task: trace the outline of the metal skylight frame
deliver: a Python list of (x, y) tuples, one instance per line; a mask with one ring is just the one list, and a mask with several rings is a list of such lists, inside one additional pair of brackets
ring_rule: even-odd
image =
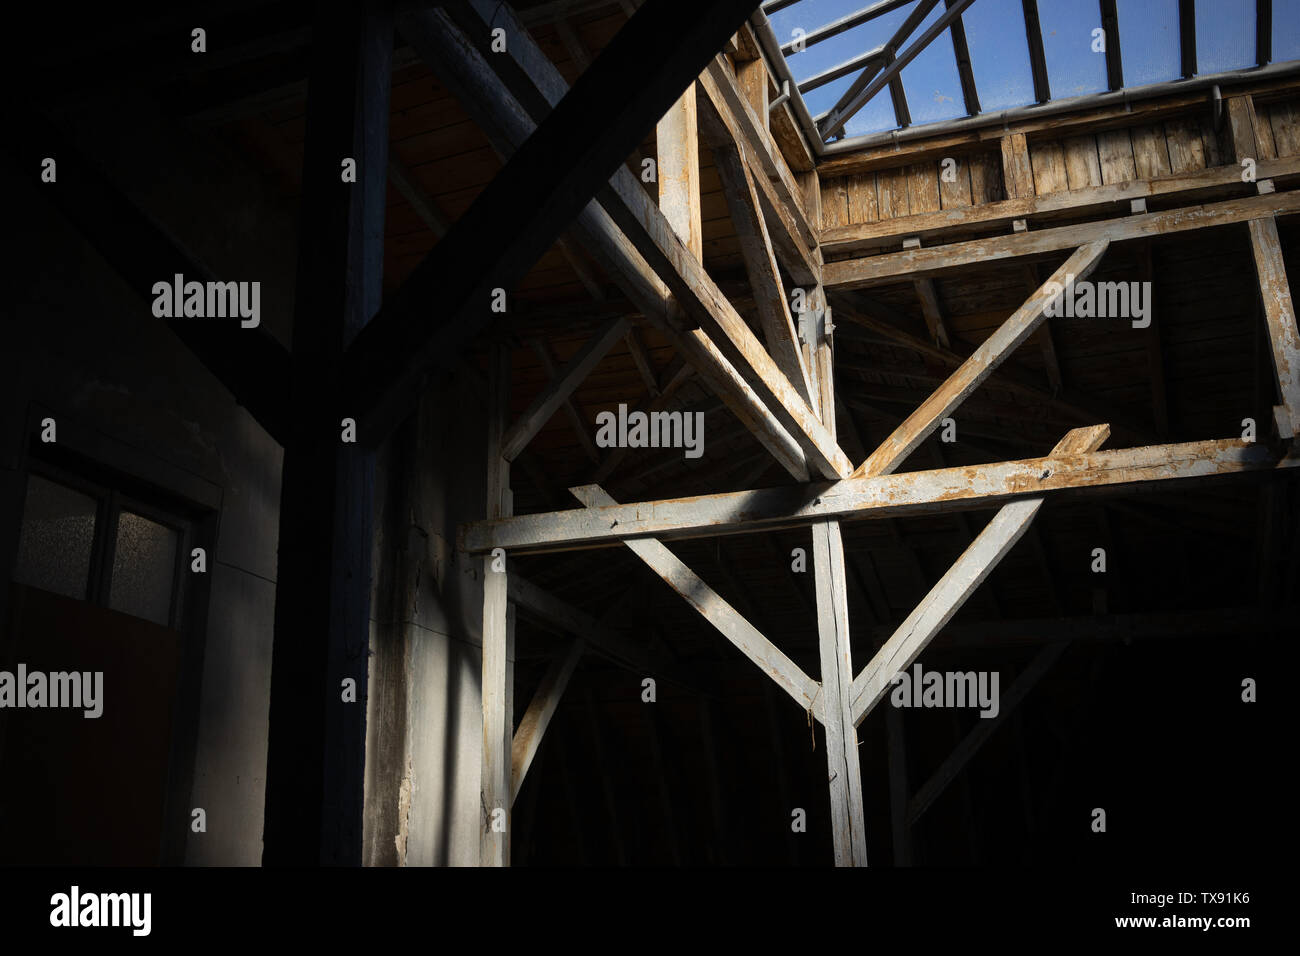
[[(794, 80), (785, 57), (795, 52), (796, 40), (779, 41), (767, 15), (792, 6), (800, 0), (766, 0), (750, 21), (778, 80), (790, 84), (790, 107), (817, 157), (872, 145), (973, 128), (1092, 106), (1142, 99), (1171, 92), (1214, 87), (1220, 82), (1300, 73), (1300, 60), (1271, 65), (1272, 0), (1256, 0), (1256, 66), (1205, 76), (1196, 76), (1195, 0), (1179, 0), (1180, 60), (1182, 79), (1124, 88), (1122, 46), (1115, 0), (1097, 0), (1101, 25), (1106, 31), (1106, 91), (1059, 99), (1052, 98), (1036, 0), (1021, 0), (1035, 103), (1007, 110), (982, 113), (961, 15), (976, 0), (945, 0), (945, 13), (901, 52), (897, 52), (935, 7), (939, 0), (915, 0), (917, 6), (889, 41), (800, 81)], [(967, 117), (913, 125), (901, 79), (901, 70), (946, 29), (950, 34)], [(885, 87), (889, 85), (899, 129), (848, 137), (827, 144), (826, 137), (843, 129), (844, 125)], [(807, 32), (802, 38), (802, 50), (901, 8), (914, 0), (878, 0)], [(858, 76), (830, 111), (813, 118), (801, 94), (856, 72)]]

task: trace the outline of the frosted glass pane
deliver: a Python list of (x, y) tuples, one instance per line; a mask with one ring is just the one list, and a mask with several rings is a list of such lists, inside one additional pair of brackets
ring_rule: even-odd
[(113, 609), (166, 626), (170, 624), (171, 601), (179, 536), (176, 531), (141, 516), (123, 510), (119, 516), (117, 539), (114, 554), (109, 606)]
[(20, 583), (80, 600), (86, 599), (96, 515), (96, 500), (91, 497), (36, 475), (29, 475), (14, 579)]

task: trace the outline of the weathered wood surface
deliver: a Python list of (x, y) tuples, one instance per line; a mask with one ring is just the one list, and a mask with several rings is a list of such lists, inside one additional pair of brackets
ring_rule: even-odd
[[(908, 216), (905, 208), (901, 218), (854, 219), (847, 225), (824, 228), (821, 247), (826, 254), (833, 255), (892, 244), (911, 236), (942, 241), (944, 234), (960, 228), (1009, 226), (1013, 220), (1072, 212), (1081, 214), (1122, 209), (1126, 214), (1131, 200), (1152, 197), (1182, 197), (1190, 199), (1203, 192), (1241, 184), (1241, 169), (1236, 165), (1202, 170), (1183, 176), (1169, 176), (1166, 157), (1163, 166), (1151, 166), (1150, 173), (1160, 177), (1078, 189), (1044, 196), (988, 202), (977, 196), (975, 206), (954, 208), (916, 216)], [(1300, 158), (1287, 157), (1260, 163), (1256, 170), (1259, 179), (1300, 175)], [(1139, 155), (1150, 159), (1161, 154), (1143, 149)], [(1164, 151), (1162, 139), (1157, 148)], [(971, 165), (972, 176), (978, 167)], [(855, 193), (850, 189), (850, 204)]]
[[(702, 330), (683, 331), (668, 322), (672, 293), (602, 206), (593, 200), (578, 215), (575, 232), (582, 237), (588, 249), (650, 321), (656, 324), (764, 446), (799, 480), (808, 479), (802, 449), (759, 398), (757, 394)], [(409, 38), (502, 154), (508, 157), (537, 130), (537, 123), (458, 28), (442, 11), (434, 11), (406, 23)], [(496, 11), (496, 22), (507, 31), (507, 49), (527, 74), (513, 78), (529, 87), (528, 102), (536, 102), (539, 90), (549, 103), (559, 103), (568, 89), (562, 77), (508, 10)], [(638, 205), (647, 220), (653, 221), (684, 250), (654, 205), (624, 166), (614, 176), (622, 185), (620, 192)], [(491, 4), (484, 15), (493, 17)]]
[(1283, 416), (1275, 416), (1283, 437), (1292, 437), (1300, 433), (1300, 336), (1276, 224), (1272, 217), (1250, 220), (1249, 227), (1252, 248), (1271, 347), (1274, 369), (1286, 421), (1282, 420)]
[(1007, 195), (1012, 198), (1029, 198), (1035, 196), (1033, 171), (1024, 133), (1014, 133), (1002, 138), (1001, 145), (1004, 181)]
[(857, 734), (850, 710), (849, 692), (853, 674), (847, 604), (848, 597), (842, 538), (838, 522), (830, 521), (816, 524), (812, 528), (821, 675), (820, 697), (825, 713), (823, 721), (830, 793), (832, 838), (835, 866), (865, 866), (867, 862), (863, 798)]
[[(824, 720), (825, 702), (818, 697), (818, 685), (739, 613), (661, 543), (652, 539), (639, 539), (623, 542), (645, 563), (804, 709), (820, 720)], [(589, 507), (618, 506), (600, 486), (590, 485), (570, 490)]]
[(823, 271), (823, 284), (829, 289), (860, 288), (941, 274), (946, 270), (996, 261), (1038, 255), (1103, 240), (1115, 242), (1152, 237), (1241, 222), (1271, 214), (1293, 214), (1300, 210), (1300, 191), (1290, 191), (1131, 216), (1120, 219), (1073, 225), (958, 243), (938, 248), (925, 248), (827, 263)]
[[(859, 725), (887, 692), (893, 678), (910, 666), (1027, 530), (1043, 503), (1044, 498), (1036, 497), (1004, 505), (989, 523), (896, 630), (852, 683), (851, 706), (855, 725)], [(1108, 425), (1071, 430), (1053, 450), (1054, 455), (1080, 455), (1095, 451), (1109, 435)]]
[(762, 215), (752, 173), (734, 146), (714, 148), (715, 165), (727, 200), (732, 222), (736, 230), (767, 347), (778, 367), (802, 398), (811, 405), (813, 398), (807, 370), (804, 362), (768, 231)]
[[(483, 592), (481, 679), (482, 733), (481, 772), (480, 866), (503, 866), (509, 864), (511, 785), (511, 731), (513, 720), (508, 704), (512, 696), (508, 684), (510, 648), (510, 630), (508, 616), (508, 569), (495, 569), (496, 557), (489, 553), (482, 558)], [(510, 516), (509, 463), (503, 454), (503, 438), (510, 393), (510, 351), (502, 346), (496, 346), (491, 359), (488, 378), (486, 509), (489, 518)], [(498, 828), (497, 812), (504, 812), (504, 829)]]
[(660, 209), (685, 246), (700, 260), (703, 254), (703, 234), (700, 199), (699, 143), (695, 85), (691, 85), (656, 125), (656, 145), (657, 157), (656, 176)]
[(1065, 457), (1048, 457), (787, 487), (725, 493), (547, 513), (462, 525), (460, 547), (475, 554), (498, 547), (527, 552), (567, 550), (586, 545), (614, 546), (624, 540), (650, 536), (677, 539), (799, 526), (825, 520), (888, 517), (988, 507), (1038, 495), (1081, 489), (1130, 490), (1169, 481), (1183, 481), (1300, 466), (1300, 454), (1292, 452), (1280, 457), (1262, 443), (1223, 439), (1095, 452)]
[(1065, 284), (1067, 275), (1078, 281), (1085, 279), (1098, 265), (1108, 245), (1103, 239), (1080, 248), (1018, 309), (911, 415), (854, 471), (851, 477), (861, 478), (890, 473), (938, 426), (939, 422), (953, 410), (987, 378), (998, 365), (1038, 328), (1045, 318), (1044, 309)]

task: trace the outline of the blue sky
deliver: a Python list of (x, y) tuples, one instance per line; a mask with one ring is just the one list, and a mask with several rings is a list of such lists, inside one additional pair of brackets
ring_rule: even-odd
[[(1034, 97), (1021, 0), (975, 0), (962, 16), (982, 112), (997, 111), (1033, 103)], [(1098, 0), (1037, 0), (1052, 99), (1062, 99), (1107, 89), (1105, 57), (1093, 49), (1093, 31), (1102, 25)], [(1175, 79), (1181, 75), (1178, 0), (1117, 0), (1125, 86), (1133, 87)], [(1196, 0), (1197, 74), (1208, 75), (1255, 65), (1255, 0)], [(946, 30), (901, 72), (913, 126), (966, 116), (950, 33)], [(786, 58), (797, 83), (885, 43), (915, 7), (915, 1)], [(867, 6), (871, 0), (802, 0), (768, 16), (781, 43), (792, 40), (797, 29), (807, 32)], [(1300, 0), (1273, 0), (1273, 62), (1300, 58)], [(888, 91), (884, 90), (848, 122), (844, 135), (853, 136), (893, 129), (898, 125)], [(854, 80), (856, 72), (804, 93), (809, 112), (815, 117), (829, 110)], [(939, 2), (911, 37), (915, 37), (942, 15), (946, 4)]]

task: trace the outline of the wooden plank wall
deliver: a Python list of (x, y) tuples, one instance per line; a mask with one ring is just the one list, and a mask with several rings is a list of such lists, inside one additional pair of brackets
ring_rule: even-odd
[(990, 151), (956, 157), (955, 182), (943, 182), (941, 161), (933, 160), (896, 168), (851, 175), (824, 181), (822, 185), (822, 227), (871, 222), (997, 201), (1005, 197), (999, 152), (996, 148)]
[[(1032, 134), (1028, 139), (1034, 194), (1040, 196), (1058, 192), (1194, 172), (1205, 168), (1232, 164), (1231, 135), (1226, 121), (1216, 132), (1207, 108), (1158, 122), (1067, 136), (1052, 136), (1050, 130)], [(827, 179), (822, 182), (822, 223), (823, 228), (871, 222), (1002, 200), (1009, 195), (1004, 183), (1001, 152), (995, 139), (984, 150), (956, 155), (955, 182), (943, 182), (941, 159)], [(1255, 106), (1260, 121), (1261, 159), (1300, 155), (1300, 97)]]

